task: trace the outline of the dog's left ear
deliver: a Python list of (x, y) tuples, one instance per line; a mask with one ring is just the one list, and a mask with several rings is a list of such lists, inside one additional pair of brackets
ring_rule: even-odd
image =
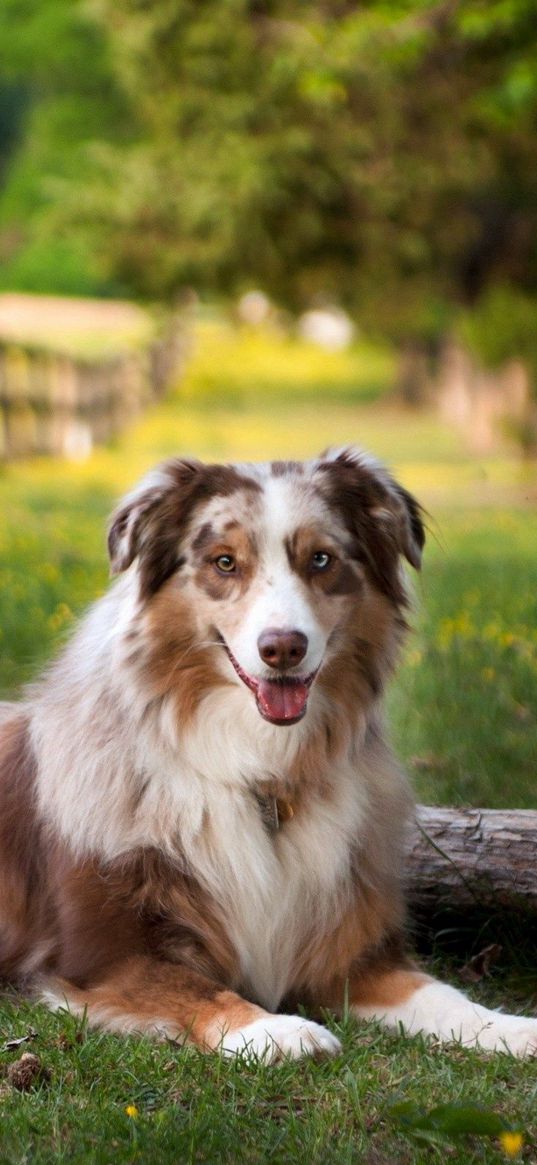
[(391, 492), (395, 494), (398, 503), (395, 507), (395, 519), (398, 526), (401, 550), (404, 555), (413, 567), (417, 570), (421, 568), (422, 553), (425, 542), (425, 532), (419, 504), (413, 496), (403, 487), (398, 484), (390, 475), (386, 474)]
[(364, 451), (351, 446), (340, 450), (329, 450), (320, 458), (319, 469), (329, 469), (338, 482), (338, 494), (340, 505), (349, 516), (351, 526), (358, 521), (360, 515), (372, 519), (382, 527), (399, 552), (404, 555), (415, 569), (420, 569), (423, 548), (425, 543), (425, 533), (419, 503), (407, 490), (396, 482), (381, 463)]

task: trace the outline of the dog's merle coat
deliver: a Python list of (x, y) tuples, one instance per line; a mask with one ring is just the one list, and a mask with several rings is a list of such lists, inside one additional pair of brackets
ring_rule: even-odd
[(67, 649), (22, 704), (3, 710), (0, 726), (0, 969), (9, 979), (38, 976), (47, 1001), (88, 1012), (89, 1020), (114, 1030), (164, 1033), (232, 1054), (246, 1050), (269, 1059), (338, 1049), (337, 1039), (322, 1025), (290, 1013), (303, 1004), (315, 1016), (325, 1007), (340, 1012), (346, 999), (356, 1016), (378, 1017), (389, 1025), (521, 1054), (536, 1051), (537, 1021), (488, 1011), (416, 969), (403, 954), (400, 867), (405, 831), (412, 804), (405, 780), (383, 737), (381, 700), (405, 626), (407, 600), (402, 558), (418, 568), (424, 539), (419, 506), (375, 460), (356, 450), (341, 450), (308, 462), (213, 467), (186, 460), (170, 460), (148, 476), (116, 510), (109, 532), (110, 565), (119, 578), (86, 617)]

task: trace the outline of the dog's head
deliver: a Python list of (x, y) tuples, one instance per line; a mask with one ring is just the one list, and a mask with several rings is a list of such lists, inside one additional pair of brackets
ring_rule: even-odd
[(167, 663), (177, 673), (192, 663), (192, 651), (210, 653), (219, 676), (242, 687), (265, 720), (278, 725), (292, 725), (306, 715), (309, 694), (318, 674), (334, 661), (350, 631), (357, 642), (367, 640), (372, 601), (399, 616), (406, 602), (401, 556), (418, 569), (425, 537), (418, 504), (373, 458), (357, 449), (342, 449), (304, 463), (294, 462), (219, 466), (178, 459), (165, 462), (123, 501), (110, 522), (109, 549), (113, 574), (132, 568), (145, 612), (166, 604)]

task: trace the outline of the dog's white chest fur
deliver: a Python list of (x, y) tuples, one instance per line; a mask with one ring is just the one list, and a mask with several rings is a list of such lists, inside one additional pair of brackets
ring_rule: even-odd
[[(335, 926), (349, 894), (351, 848), (362, 834), (369, 812), (369, 789), (352, 764), (339, 762), (332, 789), (307, 792), (293, 818), (273, 832), (266, 826), (256, 793), (262, 779), (284, 771), (296, 751), (300, 726), (290, 731), (263, 724), (253, 704), (237, 687), (209, 699), (207, 714), (178, 746), (172, 747), (173, 729), (162, 706), (157, 727), (148, 725), (136, 736), (130, 731), (110, 752), (105, 731), (100, 749), (75, 747), (74, 742), (88, 737), (84, 722), (92, 710), (80, 703), (52, 734), (48, 719), (41, 720), (39, 789), (42, 812), (79, 857), (99, 851), (109, 862), (141, 847), (155, 847), (183, 862), (215, 902), (241, 966), (242, 981), (256, 999), (274, 1009), (289, 986), (289, 972), (307, 935), (318, 925)], [(70, 759), (58, 781), (56, 754), (59, 746)], [(136, 794), (135, 773), (143, 774), (143, 788)], [(73, 733), (73, 721), (79, 719), (79, 732)]]
[(196, 874), (217, 902), (240, 961), (243, 982), (259, 1002), (272, 1009), (276, 1008), (288, 988), (290, 971), (308, 933), (322, 917), (323, 926), (330, 917), (335, 923), (346, 900), (350, 882), (350, 820), (357, 826), (360, 813), (357, 796), (348, 788), (339, 790), (337, 803), (325, 804), (316, 797), (312, 804), (276, 830), (268, 829), (257, 799), (250, 791), (234, 790), (219, 791), (218, 802), (205, 813), (203, 831), (184, 848)]
[[(335, 926), (350, 890), (350, 864), (352, 848), (362, 832), (369, 813), (369, 791), (353, 764), (339, 762), (333, 787), (308, 791), (300, 798), (293, 818), (272, 829), (268, 826), (257, 796), (263, 776), (283, 774), (296, 752), (301, 726), (290, 732), (261, 722), (253, 703), (234, 690), (208, 700), (207, 716), (200, 716), (198, 726), (181, 745), (181, 772), (167, 775), (167, 790), (172, 796), (168, 821), (175, 820), (178, 846), (194, 876), (214, 899), (240, 963), (242, 982), (261, 1004), (274, 1009), (288, 988), (290, 970), (310, 930), (320, 923)], [(139, 811), (147, 825), (151, 816), (141, 803)]]

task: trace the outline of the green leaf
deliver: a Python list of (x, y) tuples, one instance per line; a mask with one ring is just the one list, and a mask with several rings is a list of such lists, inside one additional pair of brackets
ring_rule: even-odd
[(509, 1124), (498, 1114), (474, 1104), (463, 1104), (447, 1103), (434, 1108), (427, 1114), (432, 1126), (450, 1136), (467, 1135), (488, 1136), (493, 1137), (510, 1128)]
[(402, 1101), (390, 1106), (389, 1113), (390, 1117), (406, 1129), (421, 1137), (425, 1132), (449, 1138), (468, 1135), (487, 1137), (496, 1137), (502, 1132), (512, 1129), (511, 1125), (499, 1114), (475, 1104), (446, 1103), (435, 1107), (427, 1112), (412, 1101)]

